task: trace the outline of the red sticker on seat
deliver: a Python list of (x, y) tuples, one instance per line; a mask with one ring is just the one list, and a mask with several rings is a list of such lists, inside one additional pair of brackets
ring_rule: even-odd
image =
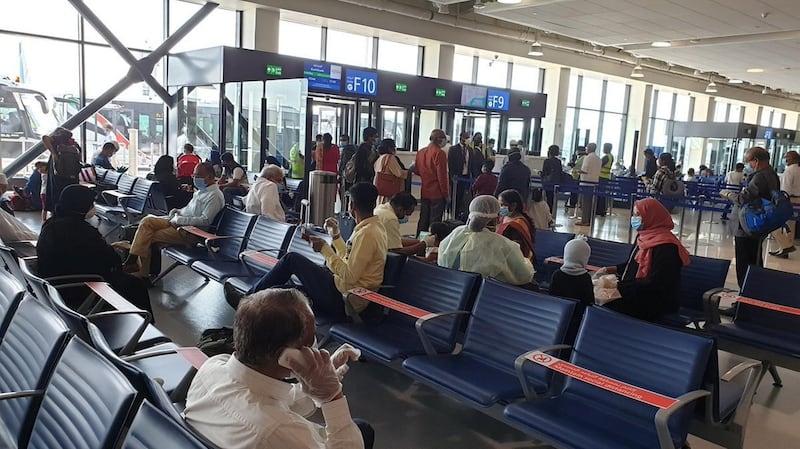
[(268, 266), (273, 267), (278, 263), (278, 259), (274, 257), (265, 254), (257, 251), (248, 250), (242, 253), (244, 257), (250, 258), (263, 264)]
[(208, 240), (213, 240), (219, 238), (219, 236), (209, 233), (198, 228), (194, 226), (183, 226), (180, 228), (186, 232), (196, 236), (201, 237)]
[(741, 296), (735, 293), (723, 293), (719, 295), (722, 298), (731, 299), (737, 302), (750, 305), (761, 308), (775, 311), (787, 314), (796, 315), (800, 316), (800, 308), (797, 308), (759, 300)]
[(398, 301), (375, 292), (361, 288), (357, 288), (349, 291), (349, 293), (396, 311), (418, 319), (427, 317), (434, 314), (432, 313)]
[(140, 311), (142, 310), (135, 306), (113, 289), (110, 285), (105, 282), (87, 282), (84, 284), (107, 303), (119, 311)]

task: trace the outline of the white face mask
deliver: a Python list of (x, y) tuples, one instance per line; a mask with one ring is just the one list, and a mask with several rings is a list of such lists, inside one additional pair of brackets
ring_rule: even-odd
[(86, 220), (93, 218), (96, 214), (96, 210), (94, 206), (92, 206), (90, 210), (86, 212), (85, 219), (88, 219)]

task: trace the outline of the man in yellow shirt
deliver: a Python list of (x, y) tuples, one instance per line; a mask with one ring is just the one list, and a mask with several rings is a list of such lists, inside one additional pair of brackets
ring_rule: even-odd
[[(321, 267), (299, 253), (288, 253), (248, 291), (248, 295), (267, 288), (289, 284), (293, 274), (300, 280), (303, 289), (312, 301), (312, 308), (316, 315), (335, 321), (347, 320), (343, 294), (352, 288), (378, 289), (382, 283), (387, 251), (386, 232), (378, 217), (373, 215), (378, 194), (375, 185), (361, 181), (350, 188), (350, 207), (357, 224), (349, 240), (345, 242), (339, 234), (338, 220), (328, 217), (324, 226), (333, 239), (331, 247), (324, 239), (313, 236), (306, 237), (315, 251), (324, 255), (326, 267)], [(234, 308), (243, 295), (239, 294), (231, 285), (225, 284), (225, 297)], [(362, 312), (368, 305), (368, 301), (351, 296), (351, 305), (356, 312)]]
[(401, 235), (400, 225), (408, 222), (410, 216), (414, 211), (418, 202), (415, 197), (409, 193), (404, 191), (397, 194), (386, 203), (377, 206), (374, 211), (374, 215), (379, 218), (386, 232), (387, 246), (388, 250), (401, 254), (408, 255), (414, 255), (419, 252), (424, 251), (426, 247), (425, 243), (415, 239), (403, 239)]

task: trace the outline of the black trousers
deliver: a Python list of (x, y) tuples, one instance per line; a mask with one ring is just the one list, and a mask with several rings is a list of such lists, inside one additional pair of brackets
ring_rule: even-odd
[(746, 276), (747, 270), (750, 265), (754, 265), (760, 267), (764, 266), (763, 261), (762, 244), (766, 236), (760, 237), (734, 237), (735, 249), (735, 259), (737, 282), (741, 290)]
[(554, 209), (553, 209), (555, 198), (555, 193), (553, 189), (552, 188), (549, 190), (545, 190), (546, 199), (549, 209), (552, 215)]
[(430, 199), (421, 199), (420, 214), (417, 229), (417, 234), (421, 231), (428, 231), (431, 223), (442, 221), (446, 202), (445, 199), (432, 200)]

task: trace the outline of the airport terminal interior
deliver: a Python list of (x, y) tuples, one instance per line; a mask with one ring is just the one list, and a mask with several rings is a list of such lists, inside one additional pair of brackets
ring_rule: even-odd
[[(477, 347), (480, 306), (497, 280), (478, 276), (459, 304), (467, 318), (451, 326), (431, 364), (447, 356), (475, 363), (442, 379), (427, 378), (403, 362), (409, 353), (387, 361), (381, 353), (394, 344), (409, 345), (421, 359), (430, 348), (414, 318), (453, 310), (440, 307), (463, 277), (415, 278), (402, 272), (416, 267), (425, 250), (409, 256), (392, 276), (411, 285), (381, 287), (384, 322), (361, 319), (349, 304), (347, 323), (317, 322), (316, 341), (331, 352), (344, 342), (362, 350), (341, 384), (352, 415), (375, 428), (375, 448), (584, 448), (800, 449), (796, 423), (800, 422), (800, 252), (794, 252), (794, 225), (800, 206), (794, 206), (786, 225), (760, 235), (763, 269), (750, 266), (750, 287), (736, 280), (742, 226), (735, 199), (756, 175), (774, 170), (782, 182), (760, 194), (765, 204), (792, 208), (800, 194), (800, 78), (800, 14), (794, 0), (218, 0), (25, 0), (0, 7), (0, 166), (8, 189), (3, 199), (28, 234), (14, 239), (6, 209), (0, 215), (0, 397), (0, 447), (119, 448), (223, 447), (181, 417), (191, 376), (207, 356), (173, 349), (197, 347), (205, 330), (233, 327), (235, 311), (225, 299), (230, 277), (204, 273), (194, 262), (234, 264), (254, 281), (247, 257), (276, 250), (251, 245), (262, 222), (289, 233), (264, 238), (285, 253), (315, 254), (308, 243), (296, 241), (307, 224), (322, 236), (328, 215), (346, 224), (351, 205), (345, 193), (347, 162), (335, 161), (336, 173), (326, 178), (322, 168), (322, 134), (344, 151), (344, 135), (360, 151), (367, 130), (375, 130), (375, 149), (391, 138), (399, 164), (410, 172), (402, 187), (421, 202), (398, 226), (405, 241), (423, 241), (418, 225), (430, 180), (419, 175), (422, 156), (441, 147), (450, 183), (443, 220), (455, 226), (476, 218), (466, 210), (480, 167), (473, 171), (466, 156), (495, 162), (483, 171), (505, 177), (514, 163), (526, 169), (524, 207), (533, 216), (532, 192), (554, 194), (550, 223), (534, 232), (537, 255), (525, 260), (535, 268), (539, 293), (505, 286), (531, 304), (549, 304), (548, 283), (565, 257), (564, 242), (583, 235), (601, 267), (626, 263), (641, 243), (632, 224), (634, 202), (653, 196), (669, 211), (675, 236), (692, 263), (681, 268), (681, 310), (650, 323), (625, 317), (598, 304), (564, 318), (563, 336), (524, 350), (562, 343), (576, 346), (576, 351), (549, 352), (573, 363), (570, 376), (538, 366), (520, 375), (522, 383), (541, 378), (548, 399), (530, 399), (517, 378), (516, 361)], [(53, 297), (72, 288), (37, 273), (37, 238), (46, 215), (37, 204), (51, 202), (60, 165), (50, 153), (63, 147), (44, 144), (58, 127), (69, 129), (85, 165), (71, 182), (96, 190), (96, 216), (88, 220), (124, 259), (143, 217), (170, 213), (170, 197), (159, 191), (155, 162), (182, 155), (188, 143), (202, 162), (229, 154), (243, 170), (253, 192), (264, 167), (275, 163), (283, 172), (287, 225), (244, 213), (247, 189), (229, 197), (214, 226), (197, 231), (196, 247), (185, 251), (196, 259), (181, 261), (167, 241), (152, 253), (161, 266), (142, 281), (149, 293), (153, 325), (120, 350), (84, 328), (101, 307), (78, 303), (77, 312), (62, 310)], [(63, 385), (55, 381), (76, 343), (33, 350), (11, 332), (31, 311), (25, 301), (43, 303), (70, 327), (69, 339), (86, 340), (137, 397), (114, 421), (100, 412), (92, 425), (111, 433), (97, 442), (82, 437), (80, 425), (48, 418), (53, 402), (77, 415), (92, 416), (91, 400), (57, 403), (58, 389), (102, 390), (94, 380), (74, 376)], [(548, 322), (526, 330), (503, 328), (543, 322), (546, 312), (497, 306), (496, 345), (536, 342)], [(134, 441), (147, 402), (161, 409), (159, 429), (173, 429), (196, 446), (164, 439)], [(138, 384), (125, 361), (154, 349), (166, 352), (132, 369), (165, 385), (167, 400)], [(693, 390), (708, 390), (660, 428), (657, 419)], [(45, 399), (14, 408), (3, 405), (18, 390), (42, 390)], [(656, 160), (667, 168), (678, 194), (653, 187)], [(53, 351), (36, 375), (19, 353)], [(602, 157), (599, 180), (587, 178), (586, 148)], [(177, 183), (206, 192), (197, 173), (183, 174), (178, 160)], [(87, 287), (114, 308), (128, 310), (117, 293)], [(221, 229), (240, 217), (250, 221), (232, 237)], [(591, 329), (592, 318), (622, 323), (618, 329)], [(507, 388), (486, 404), (474, 398), (499, 385)], [(542, 173), (554, 158), (562, 168), (555, 181)], [(463, 173), (453, 173), (452, 154), (462, 157)], [(33, 177), (48, 185), (30, 192), (26, 186)], [(144, 343), (153, 330), (163, 334), (155, 345)], [(651, 395), (668, 401), (666, 406), (646, 402)], [(323, 441), (322, 447), (361, 447)], [(710, 346), (701, 356), (687, 346)], [(308, 419), (325, 425), (319, 410)]]

